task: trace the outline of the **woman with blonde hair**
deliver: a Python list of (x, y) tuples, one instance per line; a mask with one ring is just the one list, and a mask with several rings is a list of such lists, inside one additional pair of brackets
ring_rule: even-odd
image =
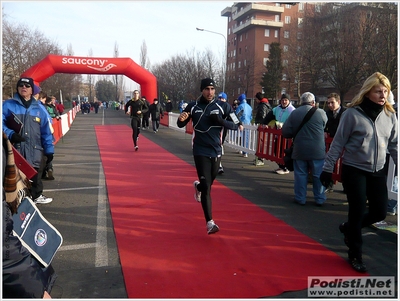
[[(386, 154), (388, 150), (395, 163), (397, 160), (397, 119), (392, 105), (387, 101), (391, 88), (390, 82), (383, 74), (376, 72), (366, 79), (358, 94), (354, 97), (347, 110), (343, 113), (335, 136), (324, 162), (323, 171), (320, 176), (321, 183), (327, 188), (332, 181), (332, 173), (337, 160), (342, 154), (342, 183), (345, 190), (348, 202), (348, 221), (339, 225), (339, 230), (344, 234), (344, 241), (348, 248), (348, 259), (354, 270), (365, 273), (367, 269), (362, 259), (362, 228), (382, 220), (386, 217), (388, 198), (388, 194), (384, 167), (386, 159)], [(368, 210), (366, 205), (368, 199)]]

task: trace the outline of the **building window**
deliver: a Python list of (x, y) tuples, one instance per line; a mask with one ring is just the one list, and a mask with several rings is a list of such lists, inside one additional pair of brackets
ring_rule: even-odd
[(291, 18), (290, 16), (285, 16), (285, 24), (290, 24)]
[(247, 62), (245, 58), (244, 63), (244, 65), (245, 67)]
[(246, 31), (245, 36), (246, 41), (248, 38), (248, 33)]
[(265, 34), (264, 35), (265, 37), (269, 37), (270, 35), (270, 30), (269, 29), (265, 29)]
[(288, 46), (286, 45), (283, 46), (283, 51), (286, 52), (288, 51)]
[(280, 16), (279, 15), (275, 15), (275, 22), (279, 22), (280, 20)]
[(278, 38), (279, 34), (279, 30), (275, 30), (275, 32), (274, 37), (277, 38)]
[(282, 75), (282, 80), (286, 81), (287, 79), (287, 75), (285, 74)]
[(241, 61), (239, 61), (238, 64), (238, 68), (241, 68)]
[(264, 51), (268, 52), (269, 50), (269, 44), (264, 44)]
[(291, 5), (290, 4), (286, 4), (285, 7), (286, 8), (290, 9), (291, 7)]
[(289, 31), (284, 31), (284, 38), (289, 38)]
[(231, 33), (231, 28), (228, 28), (228, 35), (232, 34)]
[(248, 48), (247, 47), (246, 45), (245, 47), (245, 53), (246, 53)]
[(233, 57), (237, 56), (236, 55), (236, 50), (233, 50)]
[(240, 35), (239, 40), (242, 41), (242, 35)]
[(320, 4), (316, 4), (315, 7), (315, 12), (316, 12), (320, 13), (321, 11), (321, 5)]
[(302, 32), (297, 32), (297, 39), (300, 40), (302, 39)]
[(239, 54), (241, 54), (241, 48), (239, 48)]
[(300, 11), (304, 11), (304, 3), (303, 2), (299, 2), (298, 5), (298, 10)]
[(267, 58), (263, 58), (263, 65), (266, 66), (269, 59)]
[(288, 59), (287, 61), (286, 59), (282, 61), (282, 66), (287, 67), (288, 65)]
[(303, 18), (298, 18), (298, 26), (299, 28), (302, 27), (303, 23)]

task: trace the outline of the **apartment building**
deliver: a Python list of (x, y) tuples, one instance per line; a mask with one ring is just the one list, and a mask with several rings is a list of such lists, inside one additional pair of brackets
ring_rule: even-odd
[[(301, 18), (307, 4), (303, 3), (250, 2), (238, 2), (230, 7), (226, 7), (221, 13), (221, 16), (228, 17), (227, 40), (227, 68), (226, 91), (230, 99), (236, 98), (240, 94), (245, 93), (250, 100), (258, 92), (263, 90), (260, 84), (267, 60), (269, 56), (270, 44), (274, 42), (280, 43), (283, 53), (288, 52), (291, 37), (298, 28), (297, 24)], [(287, 81), (284, 73), (282, 80), (282, 90), (279, 94), (292, 92), (285, 85)], [(288, 63), (286, 58), (283, 59)]]
[[(276, 101), (282, 93), (288, 94), (295, 102), (304, 91), (312, 91), (321, 100), (331, 92), (340, 93), (345, 101), (351, 99), (359, 87), (359, 83), (373, 72), (379, 70), (394, 80), (393, 84), (397, 89), (397, 77), (392, 66), (397, 60), (397, 52), (392, 49), (397, 47), (397, 37), (393, 32), (397, 32), (397, 4), (393, 3), (380, 4), (368, 3), (347, 4), (343, 3), (305, 2), (282, 3), (278, 2), (237, 2), (221, 11), (221, 17), (228, 17), (227, 38), (226, 92), (231, 100), (244, 92), (251, 102), (256, 93), (264, 90), (261, 84), (263, 73), (267, 70), (265, 66), (269, 58), (271, 43), (279, 43), (282, 53), (281, 57), (283, 70), (280, 85), (280, 89), (272, 99)], [(376, 38), (386, 40), (384, 50), (377, 53), (375, 45), (379, 44)], [(338, 56), (343, 58), (348, 64), (336, 65), (329, 59)], [(356, 54), (370, 52), (370, 57)], [(390, 68), (386, 67), (389, 63), (387, 58), (392, 58)], [(304, 66), (306, 57), (308, 65)], [(368, 35), (367, 29), (372, 30)], [(318, 65), (313, 62), (319, 60)]]

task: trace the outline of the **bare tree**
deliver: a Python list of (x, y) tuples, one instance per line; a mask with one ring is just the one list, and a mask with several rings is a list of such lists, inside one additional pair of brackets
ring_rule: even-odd
[[(121, 75), (115, 74), (115, 83), (114, 81), (115, 87), (115, 101), (119, 102), (121, 94), (122, 88), (121, 88), (123, 83)], [(115, 58), (119, 57), (119, 48), (117, 42), (115, 42), (114, 49), (114, 56)]]
[(147, 53), (147, 46), (145, 40), (143, 40), (140, 51), (140, 66), (144, 68), (145, 69), (149, 69), (150, 65), (150, 64)]
[(364, 7), (365, 15), (365, 19), (364, 19), (367, 37), (369, 37), (368, 43), (365, 43), (365, 50), (367, 54), (365, 67), (367, 74), (371, 74), (374, 72), (378, 71), (387, 76), (392, 84), (392, 89), (396, 89), (398, 77), (397, 76), (398, 54), (397, 48), (398, 40), (397, 36), (398, 30), (398, 16), (397, 5), (393, 3), (384, 3), (368, 3), (368, 7)]
[[(92, 74), (88, 74), (87, 76), (87, 80), (89, 92), (89, 96), (88, 97), (90, 102), (94, 101), (94, 95), (92, 98), (92, 92), (94, 83), (94, 79)], [(90, 48), (88, 52), (88, 57), (93, 57), (93, 50)]]
[[(154, 66), (151, 70), (158, 80), (159, 93), (164, 99), (169, 98), (176, 104), (181, 100), (190, 101), (195, 99), (200, 95), (199, 84), (201, 79), (206, 77), (217, 78), (218, 62), (210, 49), (202, 53), (196, 52), (192, 50), (186, 53), (186, 55), (177, 55), (166, 61), (158, 65)], [(220, 89), (222, 80), (219, 79), (217, 89)]]
[[(63, 55), (63, 53), (59, 46), (54, 42), (45, 37), (44, 34), (37, 30), (31, 30), (28, 25), (11, 23), (3, 19), (3, 41), (2, 48), (3, 68), (2, 72), (3, 80), (3, 95), (8, 97), (14, 93), (17, 80), (25, 71), (45, 58), (49, 54)], [(56, 74), (40, 83), (41, 88), (49, 94), (54, 94), (57, 98), (60, 90), (65, 91), (64, 96), (70, 99), (72, 93), (76, 93), (78, 86), (77, 82), (82, 80), (80, 75), (64, 74)], [(72, 47), (70, 44), (66, 53), (72, 53)]]

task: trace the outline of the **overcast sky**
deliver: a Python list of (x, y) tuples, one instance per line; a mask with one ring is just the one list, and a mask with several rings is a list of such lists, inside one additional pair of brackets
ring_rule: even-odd
[(115, 43), (117, 43), (119, 51), (119, 57), (129, 57), (139, 64), (141, 46), (144, 40), (147, 46), (148, 57), (152, 65), (160, 63), (178, 54), (183, 54), (194, 49), (198, 52), (202, 52), (206, 49), (212, 49), (218, 57), (222, 57), (226, 43), (221, 35), (197, 31), (197, 27), (221, 33), (226, 36), (227, 17), (221, 17), (221, 11), (235, 2), (228, 1), (55, 1), (51, 2), (43, 1), (2, 1), (3, 14), (9, 21), (28, 25), (31, 30), (39, 29), (46, 37), (55, 42), (66, 52), (68, 44), (72, 46), (75, 56), (87, 56), (91, 48), (94, 57), (112, 57)]

